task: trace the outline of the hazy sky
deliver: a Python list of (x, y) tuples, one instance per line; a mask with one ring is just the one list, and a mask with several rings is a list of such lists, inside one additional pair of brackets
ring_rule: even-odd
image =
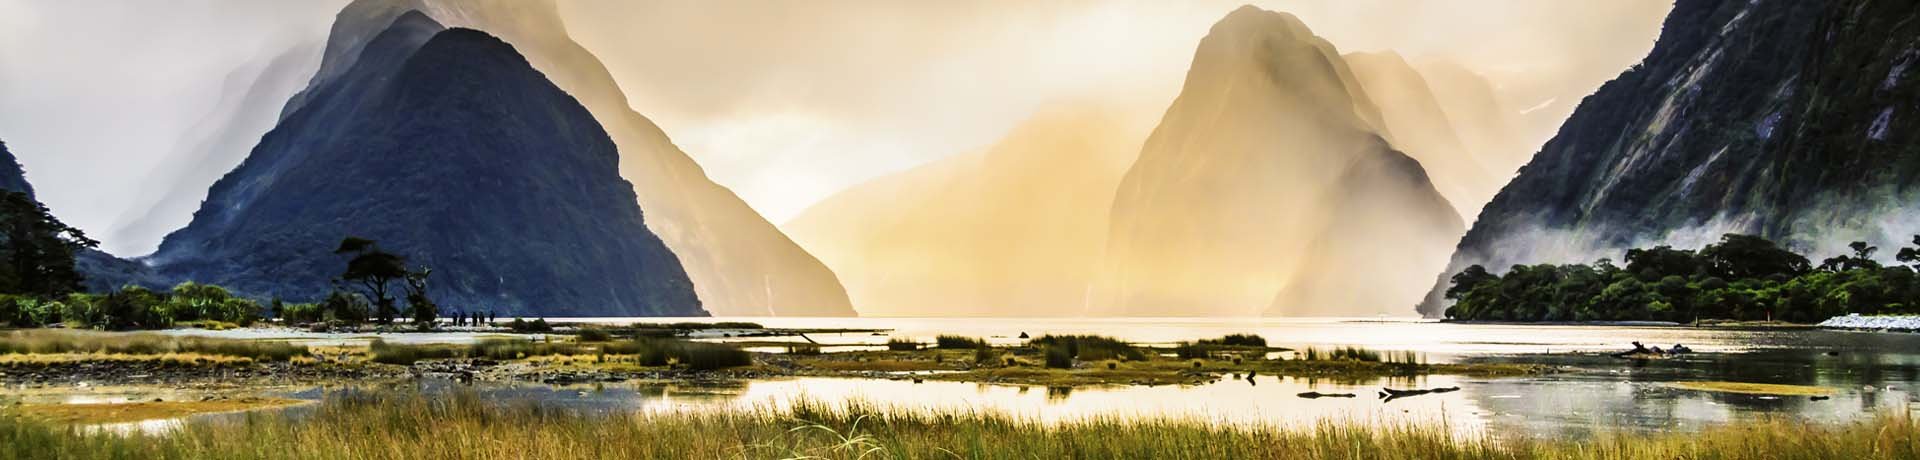
[[(867, 178), (992, 144), (1041, 105), (1081, 98), (1100, 98), (1134, 116), (1157, 117), (1176, 93), (1195, 45), (1211, 24), (1242, 3), (1226, 1), (1014, 1), (942, 2), (842, 0), (734, 1), (560, 0), (575, 38), (607, 63), (639, 112), (653, 118), (720, 183), (730, 187), (777, 224), (821, 198)], [(66, 220), (99, 235), (140, 195), (146, 172), (208, 108), (228, 71), (250, 60), (269, 58), (296, 40), (321, 37), (343, 0), (0, 0), (0, 137), (20, 156), (41, 196)], [(1558, 98), (1562, 109), (1645, 54), (1669, 5), (1659, 0), (1536, 1), (1532, 0), (1278, 0), (1254, 2), (1263, 8), (1294, 13), (1344, 51), (1395, 50), (1412, 57), (1452, 58), (1491, 77), (1518, 108)]]

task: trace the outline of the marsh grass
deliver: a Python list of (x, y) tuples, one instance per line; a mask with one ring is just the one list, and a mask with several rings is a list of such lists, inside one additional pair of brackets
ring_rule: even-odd
[(1046, 335), (1032, 340), (1029, 344), (1049, 351), (1055, 347), (1062, 348), (1073, 358), (1085, 361), (1094, 361), (1112, 359), (1139, 361), (1147, 359), (1145, 353), (1128, 343), (1114, 338), (1094, 335)]
[(921, 344), (910, 339), (894, 338), (890, 338), (886, 344), (887, 349), (891, 351), (916, 351), (921, 348)]
[(519, 339), (486, 339), (467, 345), (429, 344), (390, 344), (376, 339), (371, 346), (372, 360), (379, 363), (407, 365), (426, 359), (483, 358), (494, 360), (509, 360), (548, 356), (592, 356), (595, 362), (606, 362), (605, 355), (631, 355), (638, 364), (646, 366), (662, 366), (679, 365), (698, 370), (707, 370), (743, 366), (753, 364), (750, 353), (725, 344), (642, 337), (631, 340), (588, 344), (557, 342), (535, 342)]
[(1792, 419), (1768, 419), (1710, 428), (1698, 433), (1603, 434), (1586, 441), (1507, 439), (1455, 434), (1443, 424), (1371, 425), (1331, 421), (1300, 429), (1215, 424), (1200, 420), (1157, 418), (1102, 418), (1052, 424), (983, 411), (903, 409), (856, 401), (836, 404), (802, 400), (786, 408), (763, 406), (702, 411), (652, 412), (577, 411), (528, 403), (491, 403), (470, 392), (430, 398), (404, 393), (345, 393), (331, 397), (305, 414), (251, 413), (238, 420), (200, 420), (163, 435), (119, 434), (81, 430), (0, 411), (0, 458), (356, 459), (589, 458), (912, 459), (1013, 458), (1448, 459), (1869, 459), (1920, 458), (1920, 429), (1908, 415), (1885, 415), (1852, 424), (1810, 426)]
[(174, 355), (203, 355), (236, 357), (259, 361), (286, 361), (295, 357), (308, 355), (307, 347), (276, 341), (259, 341), (176, 336), (148, 333), (124, 333), (47, 329), (0, 332), (0, 355), (23, 354)]
[(989, 346), (985, 340), (955, 335), (940, 335), (936, 337), (936, 348), (945, 349), (975, 349)]

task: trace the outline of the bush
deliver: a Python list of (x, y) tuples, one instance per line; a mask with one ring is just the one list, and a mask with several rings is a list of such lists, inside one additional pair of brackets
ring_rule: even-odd
[(1267, 341), (1261, 336), (1249, 334), (1230, 334), (1217, 339), (1202, 339), (1197, 342), (1201, 345), (1229, 346), (1246, 347), (1267, 347)]
[(974, 360), (976, 365), (981, 366), (989, 366), (999, 364), (1001, 355), (999, 351), (989, 347), (981, 347), (975, 349)]
[(612, 340), (612, 336), (610, 332), (604, 329), (593, 327), (585, 327), (578, 330), (578, 340), (582, 342), (604, 342)]
[(940, 335), (936, 337), (936, 347), (942, 349), (973, 349), (987, 346), (985, 340), (953, 335)]
[(1089, 361), (1111, 359), (1146, 360), (1145, 354), (1129, 344), (1114, 338), (1090, 335), (1070, 335), (1064, 336), (1046, 335), (1029, 342), (1034, 346), (1049, 348), (1057, 346), (1063, 347), (1069, 353), (1069, 357)]
[(895, 338), (890, 338), (886, 344), (887, 348), (892, 351), (914, 351), (920, 349), (921, 344), (912, 340)]
[(1074, 355), (1065, 345), (1053, 345), (1045, 349), (1045, 366), (1049, 368), (1068, 369), (1072, 367)]
[(509, 329), (518, 333), (527, 333), (548, 332), (552, 331), (552, 327), (541, 317), (532, 321), (527, 321), (516, 317), (509, 325)]

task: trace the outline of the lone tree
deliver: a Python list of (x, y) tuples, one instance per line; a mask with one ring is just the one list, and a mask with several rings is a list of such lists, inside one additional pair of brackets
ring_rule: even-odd
[(352, 254), (345, 272), (339, 277), (339, 281), (358, 283), (374, 302), (374, 317), (379, 324), (391, 324), (398, 313), (390, 287), (393, 281), (405, 278), (408, 274), (403, 257), (381, 250), (373, 240), (356, 237), (346, 237), (334, 252), (341, 255)]
[(0, 257), (4, 257), (4, 266), (0, 266), (0, 293), (33, 296), (43, 298), (55, 298), (83, 290), (84, 277), (76, 270), (75, 256), (81, 251), (97, 247), (99, 243), (86, 237), (82, 231), (62, 223), (52, 215), (48, 208), (21, 192), (0, 192)]

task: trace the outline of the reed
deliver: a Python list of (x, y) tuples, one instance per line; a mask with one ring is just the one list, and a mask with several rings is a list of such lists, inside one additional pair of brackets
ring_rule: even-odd
[(281, 342), (174, 336), (150, 333), (125, 333), (48, 329), (32, 329), (0, 332), (0, 354), (72, 354), (165, 355), (191, 354), (239, 357), (260, 361), (285, 361), (297, 356), (308, 356), (307, 347)]
[(940, 335), (936, 337), (936, 347), (943, 349), (974, 349), (988, 347), (986, 340), (955, 335)]
[(1300, 429), (1215, 424), (1199, 420), (1156, 418), (1105, 418), (1052, 424), (983, 411), (902, 409), (857, 401), (835, 404), (803, 400), (783, 409), (768, 406), (702, 411), (655, 412), (581, 411), (532, 404), (492, 403), (468, 392), (429, 398), (405, 393), (336, 395), (306, 413), (255, 413), (237, 419), (197, 420), (161, 436), (80, 430), (0, 410), (0, 458), (338, 459), (605, 458), (726, 458), (919, 459), (976, 458), (1491, 459), (1822, 459), (1900, 459), (1920, 457), (1920, 429), (1908, 415), (1885, 415), (1857, 423), (1813, 426), (1791, 419), (1765, 419), (1706, 429), (1698, 433), (1604, 434), (1582, 441), (1495, 438), (1455, 434), (1442, 424), (1370, 425), (1332, 421)]

